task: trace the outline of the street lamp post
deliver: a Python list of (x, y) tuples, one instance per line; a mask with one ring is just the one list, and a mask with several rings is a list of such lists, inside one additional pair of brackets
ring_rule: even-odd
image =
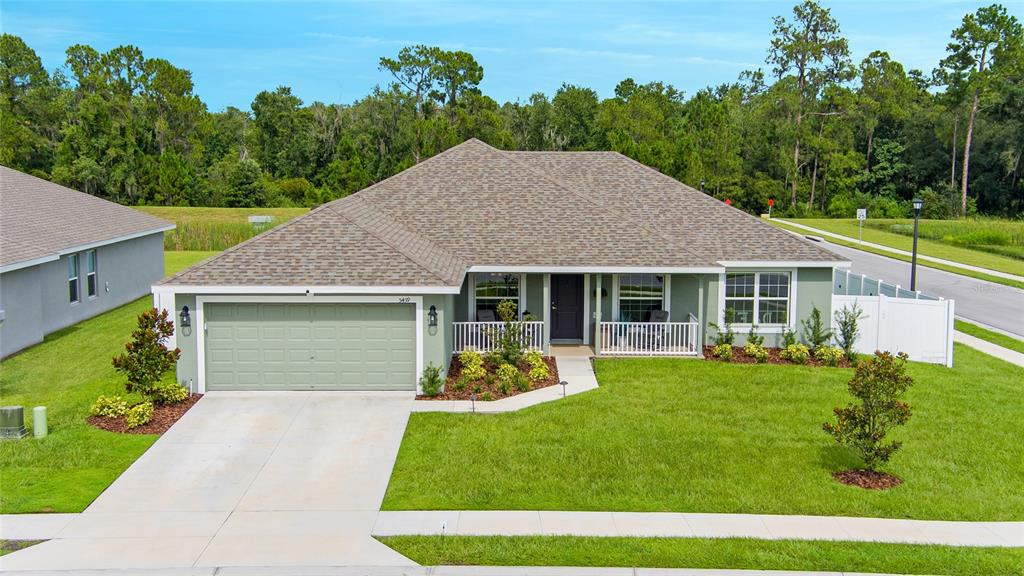
[(912, 261), (910, 287), (910, 291), (916, 291), (916, 276), (917, 254), (918, 232), (918, 224), (920, 212), (923, 205), (923, 200), (915, 197), (912, 201), (914, 212), (913, 244), (912, 251)]

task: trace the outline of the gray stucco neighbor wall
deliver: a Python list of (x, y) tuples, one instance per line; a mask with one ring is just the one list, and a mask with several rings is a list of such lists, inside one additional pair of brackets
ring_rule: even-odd
[(152, 284), (163, 277), (164, 268), (163, 249), (163, 233), (159, 232), (129, 240), (97, 247), (97, 295), (91, 298), (87, 295), (85, 275), (85, 252), (79, 252), (80, 300), (76, 303), (70, 303), (68, 287), (68, 255), (63, 256), (57, 260), (0, 274), (0, 309), (4, 310), (6, 318), (0, 328), (0, 356), (4, 357), (42, 341), (45, 335), (130, 302), (149, 293)]

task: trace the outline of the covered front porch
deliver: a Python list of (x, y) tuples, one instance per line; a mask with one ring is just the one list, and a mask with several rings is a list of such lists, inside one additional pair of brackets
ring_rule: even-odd
[(525, 347), (549, 354), (552, 345), (577, 345), (592, 346), (595, 354), (602, 356), (701, 356), (709, 308), (714, 309), (717, 273), (711, 270), (686, 273), (635, 271), (568, 271), (562, 272), (483, 270), (469, 273), (455, 301), (452, 329), (452, 352), (457, 353), (469, 348), (485, 352), (495, 349), (497, 333), (505, 328), (497, 314), (499, 302), (510, 299), (515, 305)]

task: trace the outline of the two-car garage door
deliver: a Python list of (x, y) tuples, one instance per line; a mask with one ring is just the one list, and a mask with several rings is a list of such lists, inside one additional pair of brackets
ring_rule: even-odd
[(206, 328), (205, 362), (206, 390), (414, 390), (416, 382), (416, 334), (415, 307), (410, 304), (296, 303), (211, 303), (204, 305)]

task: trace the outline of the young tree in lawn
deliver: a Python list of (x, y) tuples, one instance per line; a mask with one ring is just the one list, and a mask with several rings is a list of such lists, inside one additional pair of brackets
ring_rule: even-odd
[(979, 109), (994, 95), (998, 93), (1011, 78), (1024, 72), (1024, 32), (1016, 17), (1008, 14), (1006, 8), (998, 4), (992, 4), (964, 17), (961, 25), (951, 33), (952, 40), (947, 47), (947, 54), (934, 74), (937, 83), (947, 85), (949, 92), (970, 103), (967, 115), (967, 122), (961, 170), (961, 217), (967, 214), (968, 183), (972, 141)]
[(879, 465), (888, 461), (901, 445), (900, 441), (885, 441), (890, 430), (907, 422), (911, 414), (910, 407), (901, 399), (914, 380), (906, 373), (907, 356), (904, 352), (894, 357), (890, 352), (876, 351), (874, 357), (859, 363), (848, 385), (848, 390), (855, 400), (845, 407), (837, 407), (833, 409), (837, 421), (823, 423), (823, 429), (835, 438), (838, 443), (856, 449), (868, 470), (875, 470)]
[(792, 9), (794, 18), (791, 22), (780, 16), (773, 18), (774, 25), (767, 63), (773, 66), (773, 72), (778, 80), (791, 76), (794, 83), (792, 96), (796, 102), (792, 105), (793, 147), (790, 181), (791, 189), (790, 206), (796, 206), (801, 159), (801, 145), (803, 138), (803, 121), (823, 87), (849, 79), (852, 73), (847, 40), (841, 36), (838, 22), (832, 17), (829, 11), (812, 0), (806, 0)]
[(138, 392), (148, 397), (155, 397), (162, 376), (173, 368), (182, 353), (178, 348), (169, 351), (164, 342), (174, 334), (174, 327), (167, 311), (150, 308), (137, 317), (137, 328), (133, 331), (131, 341), (125, 345), (125, 353), (114, 357), (112, 363), (118, 372), (124, 373), (127, 377), (126, 389), (130, 392)]

